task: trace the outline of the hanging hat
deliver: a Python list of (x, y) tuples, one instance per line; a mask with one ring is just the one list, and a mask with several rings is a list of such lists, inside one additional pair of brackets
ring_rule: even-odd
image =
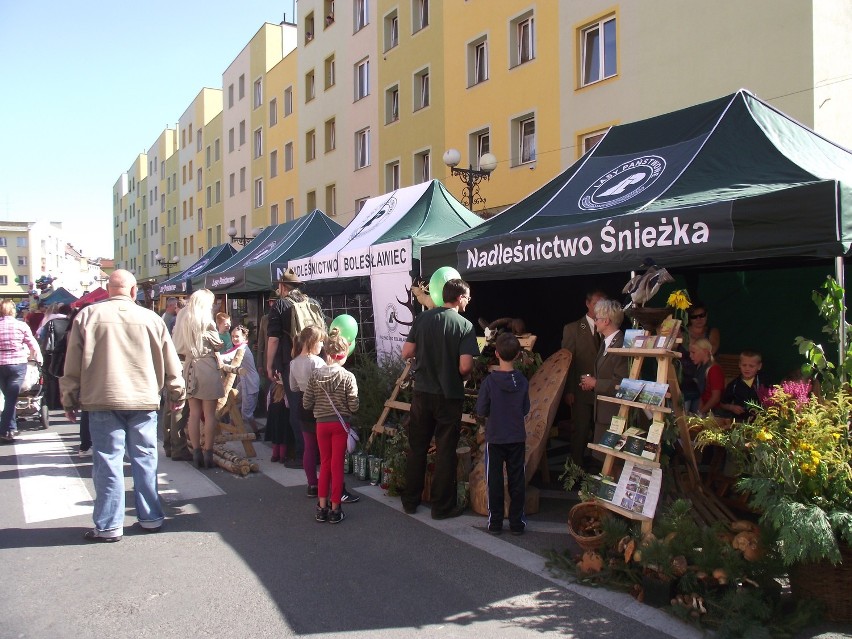
[(285, 284), (297, 286), (302, 283), (295, 271), (291, 268), (287, 268), (282, 274), (278, 282), (280, 284)]

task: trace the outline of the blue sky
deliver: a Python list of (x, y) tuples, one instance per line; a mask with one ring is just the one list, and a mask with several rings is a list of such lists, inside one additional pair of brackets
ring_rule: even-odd
[(221, 75), (264, 22), (292, 21), (294, 0), (242, 0), (238, 2), (185, 0), (175, 1), (154, 0), (136, 5), (100, 0), (27, 2), (0, 0), (0, 80), (4, 89), (0, 105), (0, 220), (62, 221), (69, 242), (90, 257), (113, 257), (112, 186), (140, 153), (146, 151), (166, 126), (173, 126), (202, 87), (221, 88)]

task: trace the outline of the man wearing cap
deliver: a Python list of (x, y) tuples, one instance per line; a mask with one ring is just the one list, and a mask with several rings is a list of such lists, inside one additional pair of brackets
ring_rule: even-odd
[(295, 459), (284, 464), (289, 467), (301, 468), (304, 451), (304, 443), (299, 416), (299, 411), (295, 409), (299, 401), (298, 395), (292, 392), (289, 386), (289, 365), (292, 358), (291, 320), (292, 316), (291, 310), (294, 303), (308, 300), (307, 296), (299, 289), (301, 282), (293, 269), (288, 267), (282, 274), (278, 282), (278, 299), (270, 309), (267, 330), (266, 369), (270, 382), (274, 382), (279, 375), (284, 386), (290, 408), (290, 417), (289, 422), (295, 439)]

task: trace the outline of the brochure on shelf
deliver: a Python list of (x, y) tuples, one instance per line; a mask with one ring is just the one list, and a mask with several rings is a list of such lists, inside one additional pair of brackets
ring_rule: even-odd
[(652, 406), (663, 406), (665, 398), (669, 385), (666, 383), (644, 382), (640, 393), (634, 401)]
[(641, 454), (642, 457), (652, 460), (656, 460), (660, 445), (665, 424), (661, 421), (656, 420), (652, 422), (647, 435), (644, 448)]
[(641, 329), (627, 329), (624, 331), (623, 348), (632, 348), (635, 346), (635, 342), (638, 337), (645, 337), (647, 334), (645, 330)]
[(629, 378), (623, 378), (615, 395), (616, 398), (624, 399), (630, 401), (635, 401), (641, 392), (645, 382), (641, 380), (637, 380)]

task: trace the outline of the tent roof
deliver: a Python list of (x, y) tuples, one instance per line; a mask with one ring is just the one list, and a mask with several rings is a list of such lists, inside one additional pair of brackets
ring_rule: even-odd
[(315, 210), (309, 214), (283, 224), (267, 227), (242, 250), (204, 276), (193, 278), (193, 286), (207, 288), (216, 292), (239, 294), (269, 290), (275, 280), (274, 263), (286, 263), (289, 259), (312, 253), (329, 242), (342, 231), (343, 227), (319, 210)]
[(90, 304), (107, 299), (109, 295), (106, 289), (98, 287), (86, 293), (77, 300), (71, 304), (72, 307), (79, 308), (84, 304)]
[[(296, 269), (302, 279), (323, 279), (339, 277), (351, 277), (369, 274), (372, 262), (368, 260), (360, 260), (356, 272), (348, 272), (338, 259), (342, 255), (369, 255), (370, 248), (410, 239), (411, 253), (406, 259), (419, 259), (422, 246), (439, 241), (455, 233), (469, 229), (482, 223), (482, 219), (467, 209), (450, 194), (438, 180), (430, 181), (403, 188), (369, 199), (355, 217), (337, 237), (312, 255), (303, 259), (291, 260), (289, 264)], [(319, 264), (339, 264), (333, 268), (314, 268)]]
[(596, 147), (536, 192), (480, 226), (423, 250), (423, 273), (454, 264), (465, 279), (504, 279), (598, 273), (636, 269), (647, 256), (666, 266), (714, 264), (767, 257), (802, 256), (828, 257), (846, 254), (852, 245), (851, 211), (852, 153), (825, 139), (743, 90), (729, 96), (638, 122), (612, 127)]
[(211, 248), (197, 261), (191, 266), (180, 273), (169, 278), (157, 285), (154, 289), (156, 296), (167, 295), (185, 295), (192, 292), (192, 279), (199, 276), (223, 263), (237, 252), (231, 244), (225, 243)]
[(59, 287), (48, 295), (40, 298), (38, 302), (48, 304), (69, 304), (77, 300), (78, 298), (63, 287)]

